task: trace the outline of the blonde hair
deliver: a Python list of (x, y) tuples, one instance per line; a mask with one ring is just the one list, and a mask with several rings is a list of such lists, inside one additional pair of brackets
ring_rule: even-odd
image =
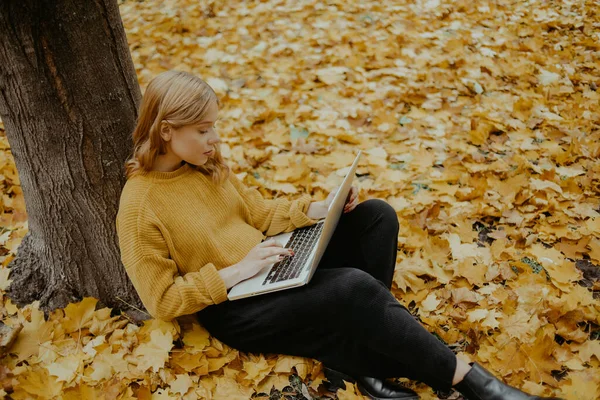
[[(165, 121), (175, 129), (185, 126), (199, 124), (206, 117), (208, 106), (215, 101), (220, 109), (221, 102), (212, 88), (200, 78), (187, 72), (171, 70), (159, 74), (150, 81), (143, 96), (140, 107), (136, 126), (133, 132), (133, 141), (134, 147), (133, 156), (125, 162), (127, 180), (142, 172), (149, 172), (157, 156), (166, 153), (166, 143), (159, 134), (161, 122)], [(221, 184), (228, 178), (230, 169), (223, 159), (219, 145), (215, 145), (215, 155), (203, 165), (197, 166), (190, 164), (191, 167), (205, 174), (210, 176), (214, 183)]]

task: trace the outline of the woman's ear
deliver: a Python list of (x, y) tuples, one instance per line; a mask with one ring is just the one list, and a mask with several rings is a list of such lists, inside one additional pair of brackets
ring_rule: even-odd
[(167, 122), (163, 120), (160, 125), (160, 136), (164, 139), (162, 140), (169, 141), (171, 138), (171, 127)]

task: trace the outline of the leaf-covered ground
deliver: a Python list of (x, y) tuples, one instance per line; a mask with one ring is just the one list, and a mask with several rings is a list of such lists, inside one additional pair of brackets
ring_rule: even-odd
[[(441, 1), (231, 1), (151, 0), (121, 2), (120, 9), (142, 89), (153, 76), (169, 68), (192, 71), (207, 81), (224, 101), (219, 123), (223, 152), (233, 168), (249, 185), (259, 186), (266, 197), (286, 196), (292, 199), (306, 191), (319, 201), (340, 181), (359, 148), (365, 152), (355, 182), (362, 199), (385, 198), (397, 211), (401, 228), (393, 293), (436, 335), (466, 360), (477, 361), (509, 383), (537, 395), (559, 395), (570, 400), (600, 399), (600, 132), (600, 7), (596, 1)], [(5, 295), (0, 310), (5, 325), (25, 324), (10, 354), (1, 360), (0, 381), (12, 398), (66, 398), (220, 399), (279, 398), (282, 389), (290, 400), (333, 395), (324, 390), (322, 366), (316, 360), (286, 356), (241, 353), (212, 338), (196, 321), (184, 318), (171, 324), (153, 320), (140, 327), (106, 309), (94, 311), (96, 300), (89, 298), (55, 312), (47, 322), (34, 304), (18, 310)], [(28, 226), (18, 177), (6, 137), (0, 136), (0, 184), (3, 199), (0, 217), (0, 289), (6, 289), (9, 265)], [(408, 381), (424, 399), (438, 398), (428, 386)], [(362, 399), (354, 386), (336, 392), (340, 399)]]

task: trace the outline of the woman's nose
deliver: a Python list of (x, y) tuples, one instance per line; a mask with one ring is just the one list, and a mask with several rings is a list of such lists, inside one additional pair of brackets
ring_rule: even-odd
[(215, 134), (214, 137), (212, 137), (209, 141), (211, 145), (214, 145), (221, 142), (221, 141), (218, 135)]

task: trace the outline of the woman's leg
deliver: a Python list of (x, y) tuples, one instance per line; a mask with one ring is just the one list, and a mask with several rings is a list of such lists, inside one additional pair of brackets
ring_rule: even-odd
[[(350, 213), (342, 215), (335, 232), (320, 263), (319, 268), (337, 268), (343, 266), (349, 266), (361, 269), (379, 279), (390, 291), (396, 262), (399, 226), (396, 212), (390, 204), (380, 199), (370, 199), (361, 203)], [(361, 359), (374, 358), (384, 365), (384, 370), (389, 370), (389, 364), (393, 365), (395, 361), (384, 354), (372, 353), (364, 346), (357, 344), (357, 352), (362, 352)], [(471, 368), (468, 364), (457, 359), (457, 365), (452, 384), (458, 383)], [(372, 376), (377, 376), (376, 370)]]
[[(427, 331), (394, 297), (383, 282), (360, 269), (339, 267), (318, 269), (309, 284), (301, 287), (259, 296), (212, 305), (198, 313), (199, 320), (212, 335), (232, 347), (245, 352), (286, 354), (313, 358), (319, 360), (329, 367), (353, 376), (406, 377), (421, 381), (439, 390), (449, 391), (456, 366), (456, 357), (445, 345)], [(378, 357), (363, 358), (364, 353), (382, 355)]]
[(391, 289), (396, 262), (399, 226), (397, 214), (391, 205), (380, 199), (370, 199), (361, 203), (352, 211), (341, 216), (335, 231), (319, 264), (319, 268), (334, 268), (351, 266), (363, 270), (384, 283), (387, 288)]

